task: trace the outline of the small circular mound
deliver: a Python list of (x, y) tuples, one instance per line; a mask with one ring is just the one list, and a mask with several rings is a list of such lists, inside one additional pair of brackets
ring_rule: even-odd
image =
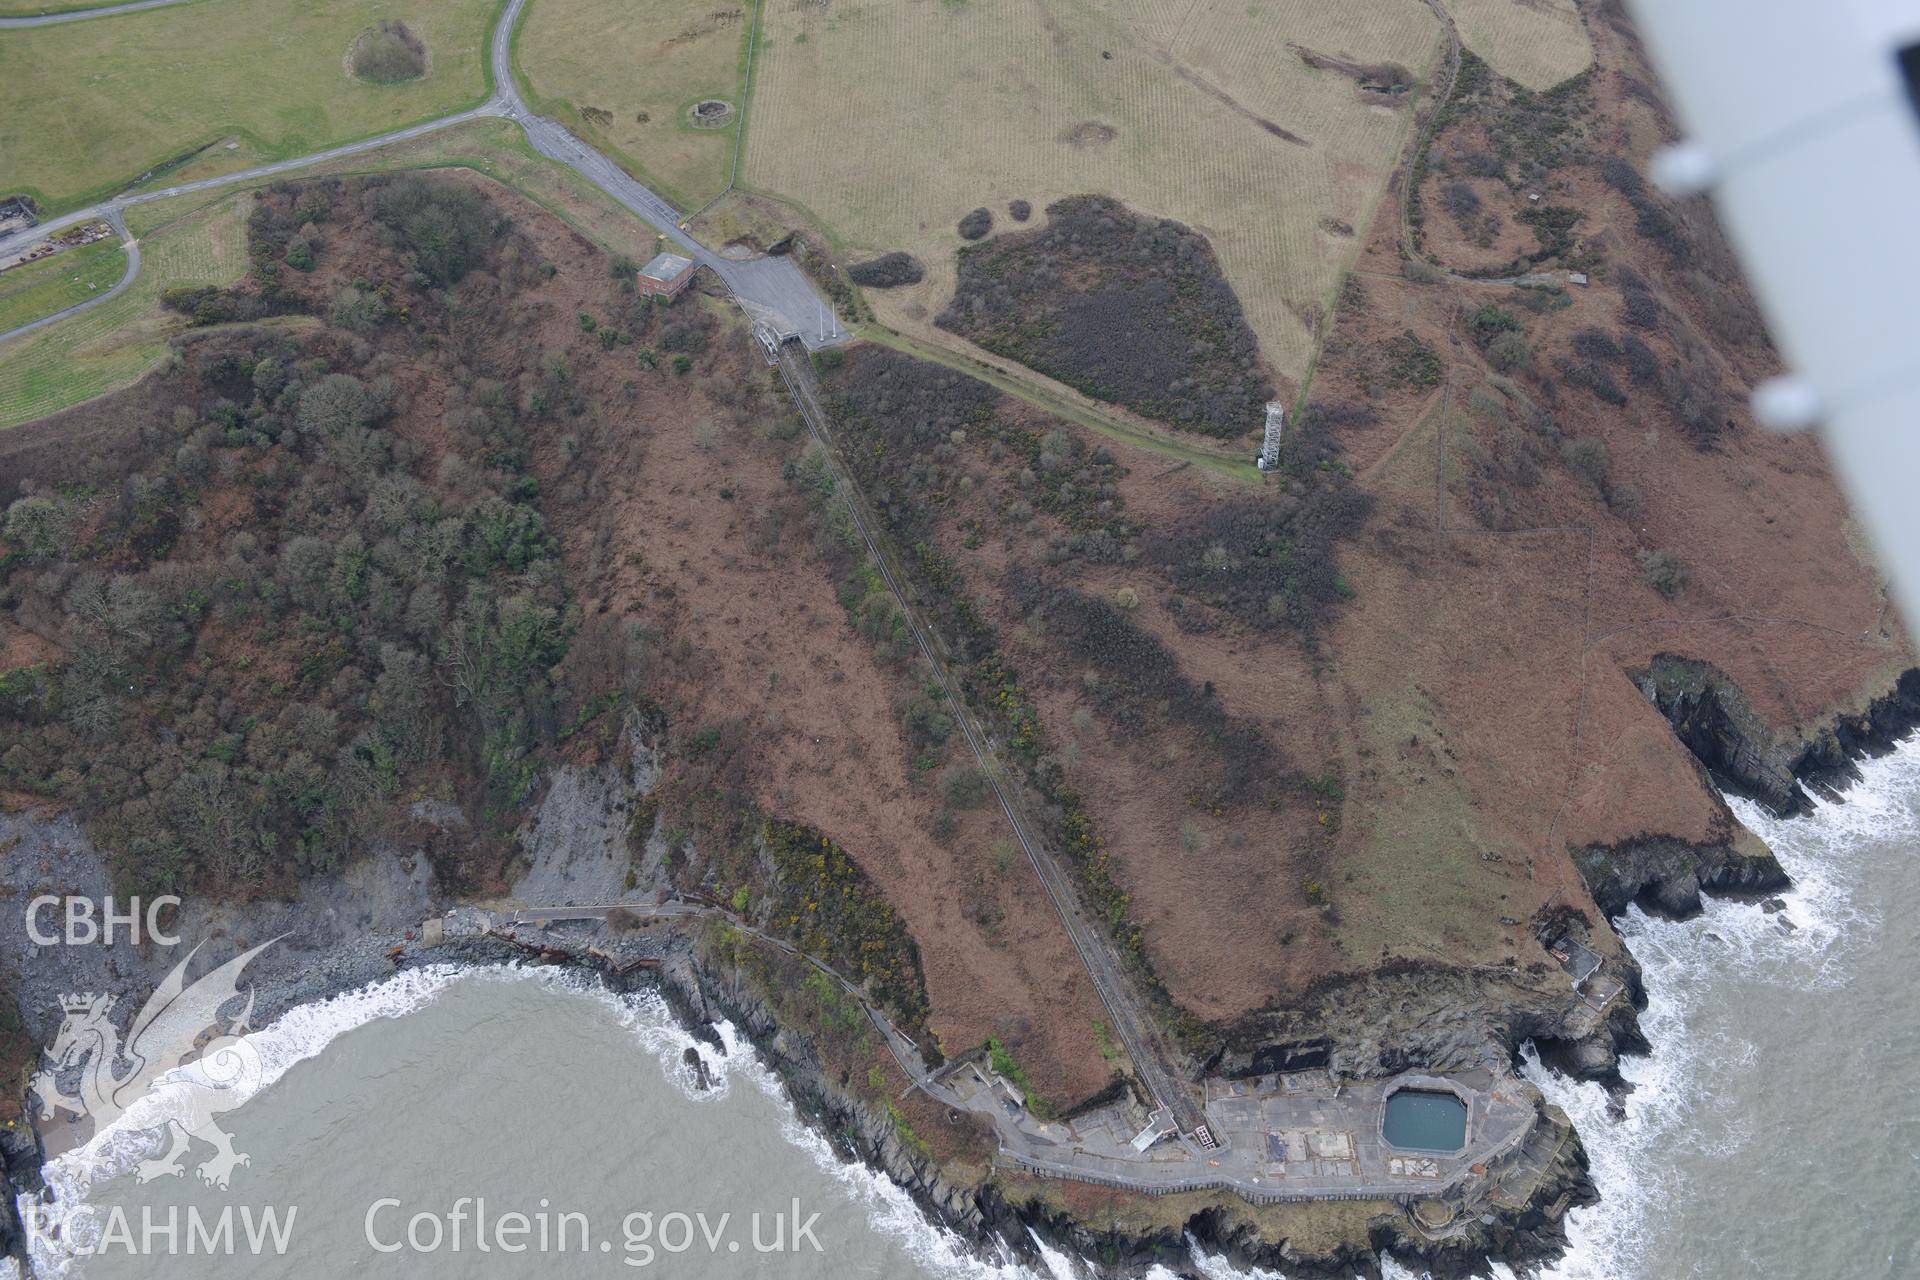
[(1031, 203), (1023, 199), (1017, 199), (1010, 202), (1008, 206), (1008, 213), (1013, 220), (1018, 223), (1024, 223), (1030, 218), (1032, 210)]
[(992, 229), (993, 219), (991, 211), (984, 207), (975, 209), (964, 216), (957, 225), (958, 234), (965, 240), (976, 241), (984, 237)]
[(350, 46), (349, 63), (354, 75), (361, 79), (380, 84), (396, 84), (418, 79), (426, 74), (428, 63), (426, 45), (400, 20), (383, 20), (375, 26), (362, 31)]
[(732, 105), (724, 100), (714, 99), (706, 99), (695, 103), (688, 111), (689, 122), (697, 128), (720, 128), (730, 122), (734, 113)]
[(1113, 141), (1117, 136), (1118, 131), (1114, 126), (1098, 121), (1086, 121), (1063, 130), (1058, 136), (1059, 141), (1079, 149), (1103, 146)]

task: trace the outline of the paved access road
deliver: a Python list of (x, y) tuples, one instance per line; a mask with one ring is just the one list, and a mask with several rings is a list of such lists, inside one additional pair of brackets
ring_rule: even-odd
[(0, 344), (39, 329), (51, 323), (105, 303), (131, 285), (141, 266), (138, 242), (125, 231), (124, 211), (137, 205), (221, 187), (252, 182), (400, 142), (467, 121), (500, 114), (491, 101), (482, 107), (317, 153), (146, 192), (125, 195), (42, 222), (33, 227), (0, 238), (0, 255), (75, 225), (104, 220), (121, 233), (128, 251), (128, 269), (122, 280), (110, 290), (57, 313), (0, 334)]
[[(1510, 1204), (1526, 1204), (1542, 1170), (1559, 1151), (1554, 1129), (1536, 1124), (1535, 1092), (1506, 1068), (1474, 1068), (1440, 1077), (1410, 1072), (1387, 1078), (1338, 1081), (1323, 1070), (1241, 1080), (1208, 1080), (1204, 1105), (1207, 1122), (1225, 1143), (1216, 1150), (1160, 1144), (1145, 1152), (1131, 1145), (1140, 1128), (1139, 1109), (1127, 1100), (1103, 1105), (1070, 1120), (1041, 1120), (1019, 1104), (971, 1053), (932, 1071), (919, 1047), (878, 1008), (863, 989), (818, 959), (713, 903), (647, 895), (616, 903), (537, 906), (497, 913), (467, 907), (448, 916), (454, 936), (489, 934), (533, 950), (557, 944), (578, 954), (580, 941), (567, 925), (598, 925), (617, 910), (642, 919), (718, 919), (820, 970), (862, 1006), (911, 1085), (946, 1106), (980, 1115), (992, 1124), (999, 1145), (998, 1162), (1033, 1173), (1161, 1194), (1208, 1189), (1228, 1189), (1254, 1204), (1341, 1199), (1393, 1200), (1402, 1204), (1441, 1196), (1470, 1211), (1504, 1195)], [(1468, 1110), (1467, 1136), (1461, 1149), (1450, 1154), (1388, 1147), (1381, 1127), (1386, 1098), (1402, 1088), (1452, 1093)], [(1163, 1122), (1167, 1112), (1156, 1112), (1148, 1123)]]
[(6, 17), (0, 17), (0, 29), (41, 27), (85, 19), (95, 18), (170, 6), (189, 2), (189, 0), (134, 0), (130, 3), (58, 12)]
[(105, 214), (105, 219), (120, 238), (127, 257), (127, 268), (121, 279), (108, 289), (52, 314), (18, 327), (0, 338), (24, 335), (90, 308), (104, 303), (124, 292), (132, 284), (138, 273), (141, 261), (139, 244), (128, 232), (117, 210)]
[[(791, 258), (763, 258), (741, 263), (721, 258), (680, 227), (681, 215), (668, 203), (555, 121), (532, 112), (518, 93), (511, 74), (511, 38), (527, 0), (512, 0), (497, 22), (490, 41), (494, 94), (479, 107), (308, 155), (152, 191), (120, 196), (0, 239), (0, 253), (85, 221), (106, 220), (124, 233), (123, 212), (133, 206), (180, 195), (253, 182), (378, 149), (476, 119), (501, 117), (520, 124), (534, 150), (574, 170), (715, 273), (754, 320), (767, 324), (782, 336), (798, 337), (811, 349), (846, 341), (850, 336), (833, 316), (831, 308)], [(98, 305), (126, 289), (139, 270), (138, 246), (129, 238), (129, 270), (118, 286), (67, 310), (0, 335), (1, 343)], [(143, 0), (136, 4), (1, 21), (0, 27), (49, 24), (182, 3), (188, 0)]]
[(718, 276), (752, 318), (770, 326), (780, 337), (797, 337), (810, 349), (842, 343), (850, 337), (807, 276), (790, 257), (765, 257), (740, 262), (720, 257), (682, 228), (682, 215), (663, 199), (556, 121), (533, 113), (518, 93), (511, 71), (511, 36), (527, 0), (511, 0), (494, 33), (491, 57), (499, 114), (519, 122), (536, 151), (576, 171)]
[[(554, 120), (533, 113), (518, 93), (511, 72), (511, 36), (528, 0), (511, 0), (494, 29), (489, 56), (496, 90), (487, 102), (471, 110), (323, 152), (154, 191), (124, 196), (0, 240), (0, 252), (13, 240), (27, 241), (89, 219), (105, 218), (124, 234), (123, 210), (137, 204), (276, 176), (332, 159), (359, 154), (472, 119), (498, 117), (518, 122), (536, 151), (576, 171), (719, 276), (750, 316), (782, 337), (796, 337), (810, 350), (844, 341), (848, 336), (829, 306), (790, 257), (762, 258), (741, 262), (721, 258), (683, 229), (678, 211)], [(1069, 878), (1048, 850), (1030, 837), (1016, 796), (1012, 797), (983, 728), (963, 713), (959, 719), (1026, 851), (1146, 1087), (1160, 1105), (1170, 1107), (1184, 1132), (1206, 1134), (1205, 1122), (1152, 1015), (1143, 1005), (1103, 929), (1085, 916)], [(129, 240), (129, 272), (105, 295), (1, 336), (0, 342), (101, 303), (125, 289), (139, 269), (138, 246)], [(945, 663), (920, 627), (913, 602), (892, 583), (885, 556), (869, 536), (877, 560), (913, 622), (917, 640), (937, 672), (945, 673)], [(799, 379), (810, 426), (815, 426), (810, 377), (789, 363), (788, 377)], [(50, 22), (184, 1), (147, 0), (142, 4), (49, 17)]]

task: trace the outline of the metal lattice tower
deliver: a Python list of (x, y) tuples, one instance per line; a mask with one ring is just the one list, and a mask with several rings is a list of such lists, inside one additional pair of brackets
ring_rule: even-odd
[(1265, 407), (1265, 433), (1262, 449), (1256, 460), (1258, 468), (1263, 472), (1278, 470), (1280, 463), (1280, 444), (1283, 430), (1284, 406), (1278, 402), (1268, 402)]

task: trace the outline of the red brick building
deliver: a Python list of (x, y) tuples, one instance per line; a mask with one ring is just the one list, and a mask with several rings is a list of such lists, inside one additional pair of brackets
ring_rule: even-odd
[(697, 264), (686, 256), (664, 251), (657, 255), (638, 271), (637, 284), (640, 293), (659, 295), (671, 300), (684, 290), (697, 270)]

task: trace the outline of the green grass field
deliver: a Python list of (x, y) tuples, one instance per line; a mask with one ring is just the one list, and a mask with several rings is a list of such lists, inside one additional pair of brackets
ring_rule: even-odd
[[(266, 158), (285, 158), (449, 113), (480, 101), (488, 90), (487, 37), (500, 0), (444, 0), (432, 6), (405, 6), (393, 0), (202, 0), (193, 4), (0, 34), (0, 81), (8, 85), (11, 108), (0, 116), (0, 148), (8, 192), (25, 191), (51, 212), (83, 205), (128, 184), (154, 167), (191, 158), (202, 149), (218, 145), (199, 165), (234, 168)], [(431, 69), (420, 81), (374, 86), (349, 75), (345, 53), (357, 34), (383, 18), (403, 18), (427, 44)], [(227, 139), (244, 143), (226, 154)]]
[[(534, 0), (522, 20), (514, 41), (516, 75), (525, 94), (538, 110), (556, 117), (684, 210), (692, 209), (726, 189), (732, 162), (754, 5), (748, 2), (693, 7), (680, 0)], [(692, 105), (708, 97), (732, 103), (736, 111), (723, 128), (696, 128), (687, 117)]]
[(125, 272), (126, 256), (117, 236), (112, 237), (0, 273), (0, 332), (4, 332), (78, 304), (117, 283)]
[(164, 289), (183, 284), (226, 284), (238, 279), (246, 269), (245, 218), (251, 197), (242, 192), (147, 231), (134, 224), (143, 252), (143, 270), (129, 291), (99, 307), (0, 346), (0, 427), (16, 426), (131, 383), (166, 357), (168, 336), (184, 327), (184, 321), (161, 310), (157, 302)]

